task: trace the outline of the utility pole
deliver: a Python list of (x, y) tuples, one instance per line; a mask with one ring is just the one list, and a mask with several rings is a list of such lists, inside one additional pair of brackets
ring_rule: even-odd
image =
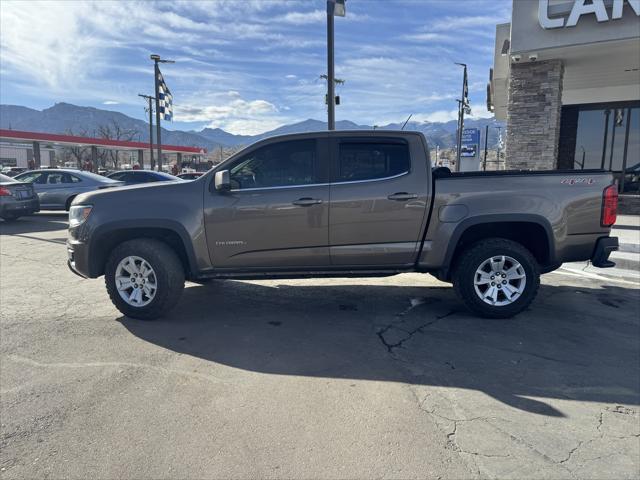
[(498, 134), (497, 156), (496, 160), (497, 162), (497, 168), (500, 169), (500, 160), (502, 141), (502, 137), (501, 132), (502, 128), (501, 126), (497, 126)]
[(335, 84), (334, 45), (334, 16), (340, 16), (344, 17), (346, 13), (345, 0), (327, 0), (327, 94), (328, 116), (328, 130), (335, 130)]
[(488, 123), (485, 127), (485, 141), (484, 154), (483, 171), (486, 171), (487, 162), (488, 148), (488, 137), (489, 127)]
[(154, 62), (155, 90), (156, 112), (156, 137), (157, 147), (158, 167), (158, 171), (162, 171), (162, 155), (161, 132), (159, 96), (160, 94), (159, 90), (160, 86), (160, 74), (159, 63), (175, 63), (173, 60), (162, 60), (158, 54), (153, 54), (149, 56)]
[(464, 70), (462, 92), (461, 99), (459, 100), (458, 121), (457, 151), (456, 164), (455, 171), (460, 172), (461, 151), (462, 143), (462, 133), (464, 122), (464, 111), (469, 107), (468, 102), (467, 72), (467, 65), (463, 63), (456, 63), (456, 65), (462, 66)]
[(149, 133), (150, 137), (149, 141), (150, 161), (150, 166), (151, 170), (154, 170), (155, 165), (153, 149), (153, 112), (152, 101), (155, 100), (155, 97), (147, 95), (141, 94), (137, 95), (144, 98), (148, 101), (148, 107), (144, 109), (149, 112)]

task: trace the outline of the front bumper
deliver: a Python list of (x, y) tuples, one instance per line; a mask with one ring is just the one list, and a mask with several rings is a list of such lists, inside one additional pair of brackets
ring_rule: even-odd
[(68, 258), (67, 265), (72, 272), (84, 278), (90, 278), (89, 273), (88, 248), (86, 244), (68, 239), (66, 245)]
[(615, 266), (615, 263), (609, 260), (609, 256), (613, 251), (617, 251), (619, 247), (618, 237), (602, 237), (597, 240), (595, 249), (591, 259), (593, 266), (600, 268), (610, 268)]

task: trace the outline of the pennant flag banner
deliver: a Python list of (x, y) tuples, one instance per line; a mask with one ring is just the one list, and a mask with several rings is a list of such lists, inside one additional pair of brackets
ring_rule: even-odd
[(162, 119), (168, 121), (172, 121), (173, 111), (172, 95), (164, 80), (162, 74), (158, 71), (159, 79), (158, 77), (159, 87), (159, 111)]

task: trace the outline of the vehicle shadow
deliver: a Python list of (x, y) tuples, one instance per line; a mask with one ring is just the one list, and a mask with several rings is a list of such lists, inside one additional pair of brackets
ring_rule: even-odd
[(16, 235), (26, 233), (46, 232), (50, 231), (63, 230), (67, 230), (67, 224), (68, 214), (65, 212), (47, 212), (23, 217), (11, 222), (0, 220), (0, 235)]
[(608, 286), (599, 289), (544, 285), (533, 307), (512, 320), (490, 320), (476, 318), (465, 312), (449, 287), (425, 287), (366, 285), (272, 285), (231, 281), (217, 281), (205, 286), (192, 286), (186, 289), (178, 307), (167, 317), (151, 322), (120, 318), (121, 323), (137, 337), (170, 350), (236, 368), (270, 374), (401, 382), (422, 385), (444, 386), (477, 390), (517, 409), (548, 416), (564, 416), (558, 410), (539, 398), (548, 398), (640, 405), (640, 351), (638, 290)]

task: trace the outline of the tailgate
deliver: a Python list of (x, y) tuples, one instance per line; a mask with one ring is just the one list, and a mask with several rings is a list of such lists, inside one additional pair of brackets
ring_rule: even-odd
[(613, 184), (613, 174), (603, 172), (583, 173), (577, 171), (569, 173), (558, 174), (545, 178), (545, 185), (553, 191), (549, 193), (553, 198), (557, 198), (558, 204), (563, 206), (568, 235), (595, 233), (609, 231), (609, 227), (602, 227), (601, 222), (604, 189)]

